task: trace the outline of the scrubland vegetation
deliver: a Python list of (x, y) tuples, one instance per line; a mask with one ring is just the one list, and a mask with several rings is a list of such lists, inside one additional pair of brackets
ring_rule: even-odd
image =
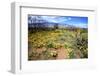
[(48, 60), (63, 59), (75, 59), (84, 58), (88, 58), (88, 33), (87, 29), (79, 28), (75, 28), (71, 29), (69, 28), (61, 29), (57, 28), (53, 29), (42, 29), (40, 28), (36, 29), (32, 28), (31, 30), (29, 27), (28, 32), (28, 60)]

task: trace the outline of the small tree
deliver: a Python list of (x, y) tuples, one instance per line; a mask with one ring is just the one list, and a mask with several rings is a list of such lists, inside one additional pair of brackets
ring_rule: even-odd
[(58, 24), (55, 24), (54, 27), (54, 29), (58, 29)]

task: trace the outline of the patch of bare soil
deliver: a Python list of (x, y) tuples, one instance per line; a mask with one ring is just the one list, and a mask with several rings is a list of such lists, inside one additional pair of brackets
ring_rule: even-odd
[[(56, 59), (64, 59), (68, 58), (68, 54), (67, 49), (66, 49), (62, 47), (57, 49), (53, 48), (50, 48), (46, 51), (52, 51), (50, 52), (56, 51), (57, 53)], [(47, 49), (44, 47), (40, 48), (34, 48), (34, 50), (32, 48), (30, 52), (29, 50), (29, 55), (31, 55), (33, 51), (36, 51), (38, 54), (43, 54), (41, 53)], [(42, 59), (43, 61), (44, 57), (45, 56), (41, 55), (41, 57), (39, 59), (41, 60)], [(34, 59), (33, 56), (32, 58)]]
[(58, 59), (64, 59), (68, 58), (68, 53), (65, 48), (61, 48), (57, 50), (58, 52), (57, 60)]

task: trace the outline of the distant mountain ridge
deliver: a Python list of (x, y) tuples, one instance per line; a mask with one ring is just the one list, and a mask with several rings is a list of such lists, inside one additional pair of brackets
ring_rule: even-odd
[(78, 27), (73, 25), (65, 24), (53, 23), (49, 22), (46, 22), (42, 23), (34, 23), (28, 24), (28, 27), (32, 27), (35, 28), (33, 27), (40, 28), (54, 28), (55, 26), (59, 28), (81, 28), (83, 27)]
[(33, 27), (34, 29), (34, 27), (38, 28), (42, 27), (40, 28), (46, 28), (51, 27), (49, 28), (54, 28), (54, 26), (61, 28), (84, 28), (86, 27), (75, 26), (77, 25), (72, 25), (61, 23), (54, 22), (50, 22), (44, 19), (40, 16), (31, 16), (33, 17), (28, 17), (28, 27)]

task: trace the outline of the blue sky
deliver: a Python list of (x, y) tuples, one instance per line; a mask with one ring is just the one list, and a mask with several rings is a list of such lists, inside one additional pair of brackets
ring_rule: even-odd
[[(84, 17), (74, 16), (40, 16), (41, 18), (42, 19), (48, 22), (56, 23), (61, 24), (66, 24), (71, 25), (82, 28), (88, 28), (88, 17)], [(31, 15), (31, 19), (34, 19), (36, 16)]]

